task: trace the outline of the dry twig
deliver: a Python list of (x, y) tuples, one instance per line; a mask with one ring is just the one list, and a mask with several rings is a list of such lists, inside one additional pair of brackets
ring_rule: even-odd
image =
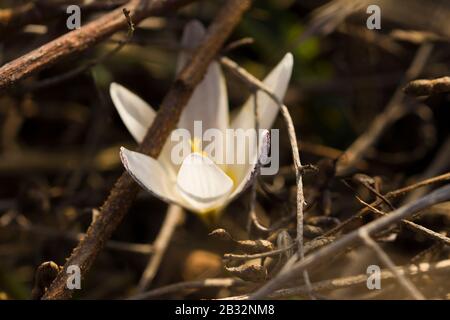
[(220, 288), (227, 288), (236, 286), (240, 286), (250, 284), (243, 280), (235, 278), (212, 278), (210, 279), (182, 282), (169, 285), (152, 290), (129, 298), (129, 300), (142, 300), (149, 299), (166, 295), (172, 293), (174, 293), (190, 289), (198, 289), (215, 287)]
[[(209, 64), (219, 52), (227, 37), (240, 20), (242, 15), (250, 6), (250, 0), (230, 0), (225, 4), (209, 27), (203, 41), (195, 51), (189, 63), (182, 69), (161, 105), (154, 121), (137, 151), (157, 158), (167, 138), (176, 125), (183, 109), (197, 84), (202, 80)], [(55, 280), (44, 296), (44, 299), (62, 299), (71, 297), (73, 291), (66, 289), (67, 268), (71, 265), (79, 265), (83, 276), (88, 271), (106, 241), (120, 223), (131, 205), (139, 189), (136, 183), (127, 173), (123, 173), (114, 186), (108, 198), (105, 202), (97, 219), (89, 228), (85, 237), (74, 250)], [(133, 18), (135, 22), (139, 21), (134, 14)], [(155, 7), (151, 4), (150, 8)]]
[(60, 61), (65, 58), (85, 51), (114, 33), (121, 30), (125, 30), (129, 27), (128, 22), (123, 16), (123, 9), (128, 9), (131, 13), (130, 17), (136, 24), (148, 16), (171, 12), (193, 1), (193, 0), (163, 0), (152, 1), (148, 7), (141, 6), (141, 0), (130, 0), (123, 6), (91, 22), (80, 29), (72, 31), (6, 64), (0, 68), (0, 90), (4, 89), (31, 75)]
[[(237, 63), (226, 57), (221, 57), (220, 60), (221, 64), (225, 66), (239, 78), (241, 79), (254, 90), (260, 90), (269, 96), (278, 106), (287, 126), (296, 175), (296, 182), (297, 190), (296, 194), (297, 202), (297, 240), (298, 244), (297, 248), (300, 259), (304, 258), (303, 234), (304, 224), (304, 220), (303, 207), (305, 203), (303, 189), (302, 172), (302, 168), (294, 125), (288, 109), (276, 95), (259, 80), (237, 64)], [(304, 273), (305, 282), (309, 284), (309, 277), (306, 271)]]
[(437, 94), (450, 92), (450, 77), (447, 76), (439, 78), (430, 80), (424, 79), (415, 80), (410, 82), (405, 86), (404, 91), (407, 94), (415, 96), (427, 96)]
[(381, 230), (426, 208), (438, 203), (450, 200), (450, 184), (438, 189), (424, 197), (403, 206), (389, 214), (362, 227), (346, 235), (329, 245), (307, 256), (302, 260), (296, 263), (289, 269), (281, 272), (274, 278), (268, 282), (261, 288), (251, 295), (251, 299), (259, 299), (267, 297), (271, 293), (287, 283), (289, 281), (300, 274), (305, 270), (319, 264), (331, 256), (339, 252), (359, 239), (360, 235), (361, 229), (370, 234)]
[(419, 300), (425, 300), (425, 298), (421, 292), (417, 289), (413, 283), (406, 278), (403, 274), (399, 272), (395, 265), (389, 257), (379, 245), (369, 236), (365, 228), (359, 228), (359, 235), (366, 245), (370, 247), (376, 254), (379, 258), (389, 269), (395, 276), (396, 279), (399, 283), (414, 299)]
[(177, 205), (169, 205), (165, 219), (162, 227), (153, 245), (154, 253), (149, 260), (144, 272), (143, 273), (138, 285), (138, 292), (143, 292), (149, 286), (156, 275), (165, 252), (169, 244), (173, 234), (176, 228), (180, 223), (183, 217), (184, 213), (183, 209)]
[[(450, 180), (450, 173), (446, 173), (432, 178), (423, 180), (406, 187), (405, 187), (389, 192), (384, 195), (387, 199), (391, 200), (413, 191), (422, 187), (429, 186), (441, 182), (445, 182)], [(329, 236), (334, 235), (338, 232), (343, 228), (356, 220), (360, 219), (370, 212), (370, 208), (366, 206), (354, 215), (332, 229), (326, 232), (325, 236)], [(375, 207), (381, 204), (383, 202), (379, 199), (369, 205)]]
[(419, 49), (405, 75), (401, 85), (397, 89), (383, 112), (376, 117), (368, 129), (355, 140), (350, 147), (346, 150), (344, 155), (339, 160), (337, 166), (337, 175), (345, 175), (349, 173), (357, 162), (362, 159), (367, 150), (374, 145), (379, 138), (380, 138), (387, 128), (405, 114), (406, 110), (404, 103), (402, 101), (404, 96), (403, 94), (402, 87), (409, 81), (419, 75), (425, 64), (432, 50), (433, 46), (428, 43), (424, 43)]
[[(426, 263), (412, 264), (407, 266), (397, 267), (395, 268), (397, 272), (405, 276), (416, 276), (435, 273), (444, 273), (450, 271), (450, 260), (443, 260), (435, 263)], [(352, 287), (358, 286), (367, 283), (367, 274), (359, 274), (361, 275), (350, 276), (317, 282), (312, 284), (313, 289), (315, 292), (322, 291), (329, 291)], [(274, 299), (285, 298), (295, 296), (308, 294), (308, 288), (304, 285), (300, 286), (277, 290), (267, 297)], [(390, 270), (382, 270), (380, 274), (380, 280), (388, 280), (395, 279), (396, 275)], [(244, 300), (249, 298), (249, 295), (242, 295), (240, 296), (228, 297), (222, 300)]]
[[(450, 245), (450, 238), (446, 237), (446, 236), (434, 231), (413, 222), (408, 220), (404, 219), (400, 222), (411, 230), (419, 233), (433, 240), (437, 241), (442, 244)], [(381, 216), (384, 216), (388, 214), (384, 212), (367, 203), (358, 197), (357, 196), (358, 201), (367, 207), (373, 212)]]

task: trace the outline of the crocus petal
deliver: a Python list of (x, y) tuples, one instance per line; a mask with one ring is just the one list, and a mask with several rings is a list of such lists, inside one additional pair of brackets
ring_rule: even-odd
[(178, 57), (176, 70), (178, 74), (192, 56), (192, 50), (193, 50), (200, 45), (201, 41), (205, 35), (206, 31), (204, 27), (200, 21), (196, 20), (191, 20), (185, 25), (181, 41), (182, 50)]
[(174, 187), (175, 183), (171, 178), (160, 162), (146, 155), (136, 152), (131, 151), (121, 146), (120, 153), (120, 158), (126, 170), (137, 183), (146, 190), (157, 197), (166, 202), (184, 205), (184, 202), (178, 197)]
[(157, 113), (152, 109), (153, 108), (135, 94), (124, 87), (116, 83), (112, 83), (110, 87), (110, 94), (113, 102), (122, 120), (134, 138), (138, 143), (142, 142), (147, 130), (151, 125)]
[[(202, 133), (209, 129), (217, 129), (224, 132), (227, 127), (229, 122), (228, 107), (228, 100), (225, 80), (221, 70), (220, 65), (216, 62), (212, 62), (209, 66), (205, 76), (196, 88), (181, 116), (178, 127), (188, 129), (192, 136), (196, 136), (194, 129), (194, 121), (202, 121)], [(185, 28), (182, 40), (182, 47), (189, 49), (193, 49), (197, 47), (205, 34), (205, 29), (199, 21), (194, 20), (188, 23)], [(183, 67), (191, 56), (191, 52), (184, 52), (179, 56), (178, 65), (179, 69)], [(224, 148), (224, 142), (215, 141), (217, 148)]]
[(233, 181), (209, 158), (198, 153), (192, 153), (185, 158), (178, 173), (177, 180), (177, 186), (180, 193), (185, 200), (197, 209), (197, 211), (203, 211), (218, 206), (219, 203), (223, 202), (233, 187)]
[[(293, 57), (291, 53), (287, 53), (279, 63), (269, 74), (263, 81), (266, 86), (281, 100), (284, 98), (292, 72), (293, 64)], [(259, 129), (270, 129), (274, 122), (279, 110), (278, 105), (266, 94), (262, 92), (258, 92), (257, 100), (258, 110)], [(252, 95), (243, 106), (231, 123), (231, 128), (242, 128), (246, 129), (254, 127), (254, 96)]]
[[(242, 193), (249, 186), (250, 186), (256, 176), (257, 166), (261, 163), (265, 163), (269, 153), (270, 149), (270, 135), (268, 130), (264, 130), (260, 133), (259, 140), (260, 141), (259, 146), (258, 155), (254, 154), (250, 161), (244, 165), (236, 165), (230, 168), (238, 179), (237, 185), (226, 201), (229, 202)], [(256, 157), (258, 157), (258, 161), (256, 161)]]
[[(113, 102), (122, 120), (131, 134), (138, 143), (141, 143), (145, 136), (148, 129), (151, 125), (156, 115), (155, 110), (138, 96), (122, 86), (116, 83), (112, 83), (110, 87), (110, 94)], [(173, 180), (174, 179), (176, 168), (171, 161), (170, 155), (171, 149), (173, 144), (168, 140), (165, 144), (158, 159)]]

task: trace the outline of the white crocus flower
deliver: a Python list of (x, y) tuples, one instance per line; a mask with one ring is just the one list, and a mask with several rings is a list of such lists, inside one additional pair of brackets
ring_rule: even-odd
[[(127, 171), (143, 188), (164, 201), (177, 204), (189, 210), (199, 213), (217, 212), (244, 190), (251, 180), (256, 168), (256, 161), (248, 161), (244, 164), (228, 165), (216, 164), (214, 158), (196, 147), (201, 137), (194, 137), (191, 142), (192, 152), (184, 158), (181, 165), (175, 165), (171, 159), (171, 151), (174, 144), (168, 139), (158, 159), (122, 148), (120, 153), (122, 161)], [(203, 130), (214, 128), (223, 132), (227, 129), (244, 129), (255, 128), (254, 97), (250, 97), (234, 118), (229, 122), (228, 100), (225, 82), (219, 63), (212, 61), (202, 82), (198, 85), (183, 112), (178, 124), (178, 128), (185, 128), (193, 135), (194, 121), (201, 121)], [(113, 83), (109, 89), (114, 104), (124, 123), (136, 141), (140, 143), (154, 120), (156, 113), (146, 102), (119, 84)], [(291, 76), (293, 61), (292, 54), (287, 54), (264, 80), (265, 85), (275, 93), (279, 99), (283, 99)], [(258, 93), (258, 120), (260, 129), (270, 129), (278, 113), (278, 107), (265, 93)], [(197, 46), (205, 33), (203, 26), (197, 21), (191, 21), (185, 28), (182, 40), (183, 47), (193, 48)], [(231, 146), (218, 143), (216, 147), (235, 154), (242, 152), (245, 142), (238, 141)], [(189, 57), (187, 52), (181, 54), (178, 61), (178, 71), (185, 64)], [(263, 153), (266, 140), (262, 139), (259, 155), (252, 154), (254, 160)]]

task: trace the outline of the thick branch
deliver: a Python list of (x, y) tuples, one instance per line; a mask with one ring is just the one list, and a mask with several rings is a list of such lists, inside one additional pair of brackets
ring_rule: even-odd
[(10, 8), (0, 9), (0, 34), (3, 35), (7, 33), (12, 32), (27, 24), (32, 24), (45, 23), (61, 14), (66, 14), (66, 7), (75, 4), (79, 5), (83, 12), (84, 13), (94, 12), (114, 9), (126, 3), (128, 0), (110, 0), (106, 2), (95, 2), (84, 4), (79, 0), (64, 0), (66, 1), (50, 2), (31, 2)]
[(6, 64), (0, 68), (0, 90), (8, 87), (28, 76), (48, 67), (65, 58), (74, 54), (82, 52), (86, 50), (102, 40), (120, 30), (126, 30), (128, 27), (126, 19), (123, 16), (123, 9), (125, 8), (131, 11), (131, 17), (134, 23), (138, 23), (146, 17), (163, 13), (171, 12), (184, 5), (193, 2), (193, 0), (158, 0), (152, 1), (147, 7), (141, 6), (142, 0), (131, 0), (123, 6), (89, 23), (80, 29), (72, 31), (32, 51), (25, 55)]
[[(218, 53), (226, 39), (240, 20), (242, 15), (250, 6), (251, 0), (229, 0), (220, 11), (213, 22), (209, 27), (201, 45), (195, 51), (192, 58), (181, 71), (170, 90), (164, 99), (153, 123), (142, 143), (137, 150), (156, 158), (159, 154), (170, 133), (176, 126), (183, 108), (187, 103), (195, 87), (203, 78), (209, 64)], [(130, 207), (138, 191), (138, 187), (127, 173), (123, 173), (114, 186), (108, 198), (104, 204), (98, 217), (90, 226), (85, 237), (74, 250), (61, 271), (43, 298), (48, 299), (62, 299), (71, 297), (72, 292), (66, 288), (67, 268), (71, 265), (79, 265), (82, 275), (86, 274), (106, 241), (119, 224)]]

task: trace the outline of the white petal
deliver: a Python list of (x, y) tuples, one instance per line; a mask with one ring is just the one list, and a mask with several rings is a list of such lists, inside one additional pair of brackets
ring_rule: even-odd
[(204, 78), (195, 89), (180, 118), (178, 125), (179, 128), (184, 128), (190, 131), (192, 136), (195, 136), (194, 127), (194, 121), (202, 121), (202, 128), (203, 132), (209, 129), (218, 129), (223, 132), (228, 126), (228, 100), (225, 81), (221, 69), (217, 62), (212, 62), (208, 68), (208, 70)]
[(205, 29), (201, 22), (197, 20), (191, 20), (185, 25), (181, 41), (182, 48), (186, 49), (181, 52), (178, 58), (177, 65), (177, 73), (183, 68), (193, 53), (188, 50), (194, 50), (201, 42), (206, 33)]
[[(293, 57), (291, 53), (288, 53), (270, 73), (263, 81), (266, 86), (281, 100), (284, 98), (292, 72), (293, 64)], [(259, 128), (264, 129), (270, 129), (274, 122), (279, 110), (278, 106), (272, 99), (262, 92), (258, 92), (257, 100), (258, 108)], [(233, 120), (231, 126), (233, 128), (245, 128), (245, 129), (254, 127), (254, 96), (252, 95), (247, 101)]]
[(136, 182), (149, 192), (164, 201), (170, 203), (176, 203), (182, 205), (184, 204), (183, 200), (178, 198), (175, 189), (175, 183), (171, 178), (160, 162), (150, 157), (140, 153), (131, 151), (121, 146), (120, 152), (120, 156), (123, 164), (127, 171)]
[(214, 207), (223, 202), (233, 187), (233, 181), (209, 158), (198, 153), (192, 153), (186, 157), (178, 173), (177, 180), (177, 186), (180, 193), (186, 201), (195, 207), (199, 212)]
[(157, 159), (158, 161), (164, 168), (167, 172), (172, 181), (175, 181), (176, 177), (176, 173), (180, 165), (176, 165), (172, 160), (171, 156), (172, 148), (174, 147), (175, 143), (171, 141), (169, 137), (166, 141)]
[(156, 113), (148, 104), (135, 94), (124, 87), (116, 83), (112, 83), (110, 87), (110, 94), (113, 102), (122, 120), (134, 138), (138, 143), (142, 142), (147, 130), (151, 125), (156, 115)]
[[(223, 132), (228, 126), (229, 121), (228, 108), (228, 100), (225, 80), (220, 65), (216, 62), (212, 62), (209, 66), (205, 76), (196, 88), (181, 116), (178, 127), (188, 129), (193, 137), (195, 136), (194, 127), (194, 121), (202, 121), (202, 131), (204, 132), (209, 129), (218, 129)], [(188, 23), (185, 28), (182, 41), (182, 46), (193, 49), (198, 46), (205, 33), (205, 29), (200, 22), (194, 20)], [(180, 55), (178, 63), (180, 69), (190, 57), (190, 52), (185, 52)], [(216, 144), (217, 148), (224, 148), (224, 142)]]
[[(146, 134), (147, 131), (152, 124), (157, 113), (149, 105), (138, 96), (122, 86), (116, 83), (112, 83), (110, 87), (110, 93), (114, 104), (122, 120), (134, 138), (139, 143), (141, 143)], [(164, 166), (171, 178), (175, 179), (175, 171), (177, 167), (172, 164), (170, 155), (172, 144), (170, 141), (166, 141), (164, 146), (158, 159)]]
[(261, 132), (259, 138), (259, 142), (258, 161), (256, 161), (256, 155), (257, 154), (253, 155), (252, 161), (244, 165), (236, 165), (230, 168), (238, 180), (236, 187), (226, 201), (228, 202), (232, 200), (244, 191), (248, 187), (250, 186), (253, 181), (256, 177), (257, 167), (258, 163), (265, 163), (267, 159), (268, 155), (270, 151), (270, 135), (268, 129)]

